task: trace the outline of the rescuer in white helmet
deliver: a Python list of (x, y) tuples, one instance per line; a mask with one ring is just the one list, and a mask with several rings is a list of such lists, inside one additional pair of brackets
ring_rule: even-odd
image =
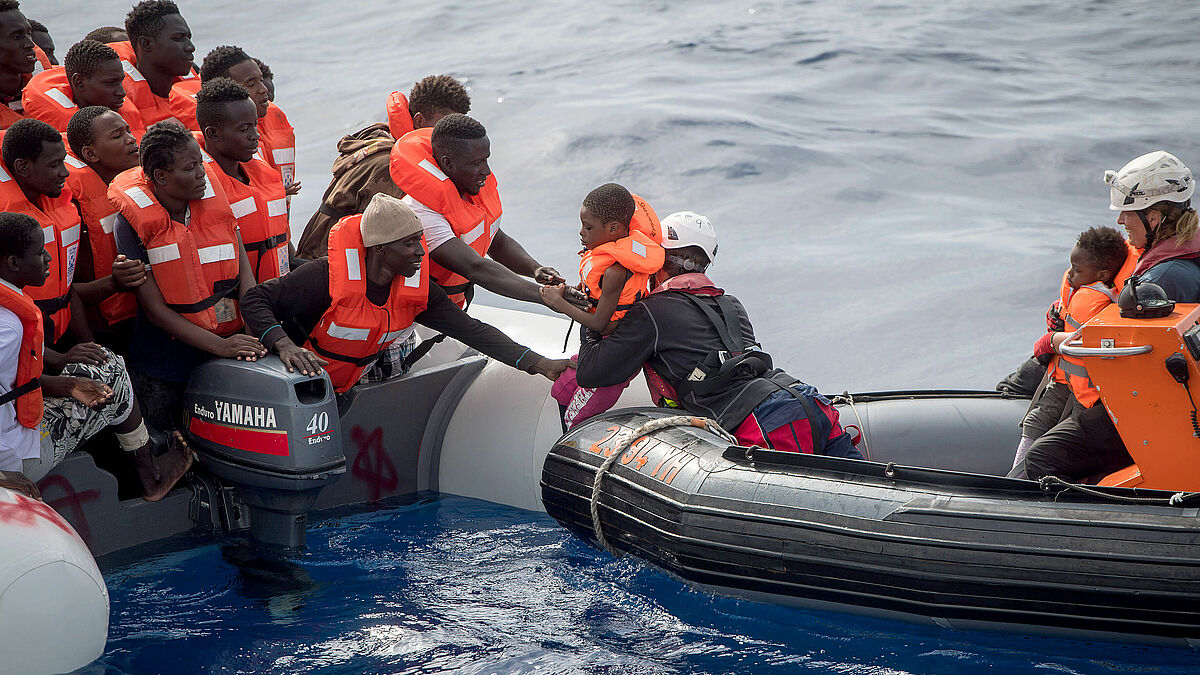
[(1118, 171), (1106, 171), (1105, 182), (1110, 188), (1110, 209), (1119, 212), (1117, 222), (1126, 229), (1131, 245), (1144, 250), (1134, 272), (1142, 282), (1151, 282), (1161, 286), (1171, 300), (1188, 303), (1200, 302), (1200, 240), (1197, 236), (1200, 220), (1189, 202), (1195, 190), (1195, 180), (1189, 168), (1173, 155), (1159, 150), (1141, 156), (1131, 161)]

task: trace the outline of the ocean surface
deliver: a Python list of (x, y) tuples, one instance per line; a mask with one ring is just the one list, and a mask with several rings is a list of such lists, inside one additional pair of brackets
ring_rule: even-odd
[(106, 578), (113, 602), (107, 654), (85, 671), (88, 675), (161, 673), (254, 674), (530, 673), (563, 674), (835, 673), (861, 675), (989, 673), (1015, 675), (1148, 673), (1158, 675), (1194, 674), (1200, 664), (1196, 651), (979, 632), (965, 632), (747, 602), (698, 592), (635, 558), (613, 559), (568, 534), (549, 517), (464, 498), (450, 497), (409, 506), (329, 518), (310, 527), (307, 552), (294, 559), (264, 559), (233, 541), (154, 555), (107, 571)]
[[(687, 208), (711, 216), (722, 242), (711, 277), (745, 302), (761, 341), (779, 365), (827, 392), (929, 387), (990, 388), (1031, 352), (1079, 231), (1114, 221), (1101, 175), (1160, 147), (1199, 166), (1200, 3), (1177, 1), (972, 2), (967, 0), (754, 2), (721, 0), (611, 2), (492, 0), (435, 3), (185, 0), (179, 3), (194, 33), (198, 60), (213, 46), (238, 43), (276, 72), (277, 101), (297, 128), (300, 194), (292, 203), (295, 238), (319, 202), (339, 137), (383, 117), (383, 98), (428, 74), (449, 73), (468, 84), (476, 117), (487, 125), (505, 209), (504, 228), (539, 260), (575, 276), (579, 201), (591, 188), (615, 180), (648, 199), (660, 215)], [(310, 551), (278, 573), (257, 576), (216, 544), (110, 570), (114, 614), (110, 650), (103, 661), (110, 672), (735, 672), (777, 670), (883, 674), (937, 672), (1191, 672), (1200, 660), (1193, 653), (935, 630), (709, 598), (631, 561), (615, 561), (572, 540), (544, 516), (462, 500), (328, 520), (310, 534)], [(50, 27), (60, 53), (95, 26), (121, 24), (130, 0), (25, 0), (23, 11)]]

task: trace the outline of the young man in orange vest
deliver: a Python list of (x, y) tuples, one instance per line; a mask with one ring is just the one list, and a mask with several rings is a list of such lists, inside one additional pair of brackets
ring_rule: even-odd
[(73, 155), (67, 155), (66, 163), (69, 174), (67, 183), (87, 233), (81, 240), (73, 287), (89, 314), (89, 322), (100, 341), (120, 353), (127, 353), (138, 303), (132, 290), (145, 281), (145, 266), (117, 253), (114, 230), (118, 209), (108, 200), (107, 187), (117, 175), (139, 165), (138, 146), (125, 119), (107, 107), (91, 106), (78, 111), (68, 123), (67, 138)]
[(248, 325), (289, 367), (307, 374), (319, 372), (324, 365), (337, 392), (344, 393), (359, 382), (360, 376), (382, 352), (416, 322), (444, 333), (505, 364), (554, 380), (571, 362), (547, 359), (516, 343), (495, 328), (470, 317), (452, 303), (441, 288), (431, 282), (429, 269), (424, 264), (423, 229), (411, 209), (392, 196), (377, 194), (362, 215), (346, 216), (330, 233), (329, 257), (307, 263), (292, 273), (257, 286), (246, 295), (244, 310)]
[(24, 87), (29, 82), (37, 64), (37, 52), (32, 36), (31, 26), (19, 8), (19, 3), (15, 0), (0, 0), (0, 129), (6, 129), (24, 117), (21, 95)]
[(288, 274), (290, 237), (285, 189), (280, 173), (259, 157), (259, 136), (255, 103), (246, 89), (228, 77), (207, 78), (197, 95), (197, 119), (203, 131), (203, 148), (220, 170), (216, 172), (237, 221), (250, 264), (257, 283)]
[(126, 76), (124, 82), (126, 96), (138, 110), (143, 124), (147, 126), (161, 121), (173, 119), (198, 132), (193, 116), (194, 102), (186, 89), (177, 85), (197, 78), (192, 63), (195, 48), (191, 40), (191, 31), (175, 4), (169, 0), (144, 0), (133, 7), (126, 18), (125, 27), (130, 41), (109, 43), (122, 60)]
[(85, 39), (71, 47), (66, 53), (63, 66), (52, 68), (36, 75), (25, 88), (22, 97), (26, 115), (45, 122), (64, 134), (70, 118), (83, 107), (104, 106), (116, 111), (126, 120), (135, 136), (140, 137), (145, 131), (136, 107), (126, 97), (123, 83), (125, 75), (118, 55), (112, 48), (102, 43)]
[(417, 129), (398, 140), (391, 154), (390, 169), (394, 183), (408, 195), (403, 199), (416, 213), (424, 228), (429, 247), (431, 277), (458, 306), (465, 307), (472, 284), (477, 283), (495, 293), (532, 303), (542, 304), (538, 285), (521, 278), (526, 277), (541, 283), (561, 283), (565, 281), (554, 268), (540, 265), (513, 239), (499, 229), (502, 210), (496, 180), (489, 167), (490, 143), (483, 125), (466, 115), (452, 114), (444, 117), (431, 129)]
[[(52, 256), (50, 280), (30, 291), (46, 318), (46, 344), (56, 345), (70, 328), (76, 339), (83, 343), (91, 343), (92, 335), (84, 316), (82, 302), (73, 292), (72, 285), (81, 230), (79, 214), (71, 200), (71, 191), (65, 185), (68, 174), (64, 162), (66, 154), (61, 135), (50, 126), (38, 120), (22, 119), (5, 132), (0, 151), (3, 165), (0, 169), (0, 210), (28, 214), (42, 225), (46, 247)], [(48, 353), (47, 359), (60, 368), (56, 353)]]
[(200, 69), (202, 83), (220, 77), (228, 77), (247, 89), (255, 104), (257, 115), (257, 125), (260, 137), (260, 153), (263, 160), (280, 173), (290, 196), (299, 193), (300, 185), (295, 179), (295, 131), (280, 108), (273, 103), (258, 61), (247, 54), (240, 47), (226, 45), (215, 48), (206, 55)]
[(89, 437), (106, 427), (112, 427), (122, 448), (132, 453), (146, 500), (160, 500), (191, 466), (191, 454), (178, 431), (169, 441), (151, 433), (141, 417), (123, 362), (108, 352), (105, 361), (99, 365), (71, 364), (59, 370), (42, 363), (43, 336), (40, 312), (23, 289), (44, 284), (51, 268), (38, 223), (28, 215), (5, 212), (0, 213), (0, 484), (38, 498), (37, 488), (25, 473), (37, 480)]
[(141, 141), (140, 166), (121, 173), (110, 183), (108, 197), (120, 212), (114, 228), (119, 252), (151, 267), (145, 282), (136, 287), (139, 309), (128, 358), (133, 381), (149, 422), (159, 428), (177, 428), (182, 422), (183, 393), (194, 366), (214, 356), (253, 360), (266, 353), (258, 340), (244, 333), (239, 303), (246, 290), (256, 284), (228, 202), (216, 176), (218, 168), (205, 166), (199, 145), (191, 133), (172, 121), (152, 125)]
[(382, 193), (401, 198), (406, 195), (392, 180), (389, 170), (389, 153), (398, 138), (413, 130), (433, 127), (441, 118), (453, 113), (464, 114), (469, 112), (471, 103), (469, 95), (461, 83), (449, 75), (426, 76), (414, 84), (407, 97), (397, 90), (390, 94), (386, 102), (387, 123), (376, 123), (344, 137), (337, 144), (339, 155), (332, 167), (333, 177), (322, 198), (321, 205), (308, 221), (297, 247), (297, 254), (302, 257), (314, 259), (325, 255), (330, 228), (343, 217), (362, 212), (375, 194)]

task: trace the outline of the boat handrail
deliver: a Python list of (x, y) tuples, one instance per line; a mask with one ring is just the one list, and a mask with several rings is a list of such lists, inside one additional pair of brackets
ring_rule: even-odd
[(1149, 353), (1153, 350), (1151, 345), (1144, 345), (1125, 347), (1083, 347), (1081, 339), (1070, 343), (1065, 342), (1059, 346), (1058, 350), (1061, 354), (1074, 357), (1096, 356), (1107, 357), (1129, 356)]

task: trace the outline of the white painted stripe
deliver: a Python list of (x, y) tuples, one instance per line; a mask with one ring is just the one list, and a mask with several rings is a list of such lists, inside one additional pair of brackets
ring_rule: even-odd
[(44, 246), (48, 247), (56, 241), (54, 228), (51, 226), (49, 227), (42, 228), (44, 239)]
[(131, 198), (139, 208), (145, 208), (154, 203), (152, 198), (151, 198), (140, 188), (135, 186), (124, 190), (125, 194)]
[(178, 259), (181, 258), (177, 244), (169, 244), (169, 245), (148, 249), (147, 252), (150, 264), (153, 265)]
[(358, 249), (346, 249), (346, 257), (349, 280), (354, 281), (362, 280), (362, 273)]
[(81, 232), (81, 225), (76, 225), (63, 231), (61, 238), (61, 246), (69, 246), (78, 242)]
[(405, 277), (404, 284), (406, 287), (413, 288), (418, 288), (421, 283), (421, 277), (419, 269), (418, 272), (409, 277)]
[(440, 181), (445, 181), (449, 179), (434, 163), (426, 159), (419, 162), (418, 166), (419, 166), (432, 175)]
[(239, 219), (245, 216), (255, 213), (257, 210), (257, 206), (252, 196), (230, 204), (231, 209), (235, 218)]
[(274, 217), (287, 214), (287, 202), (286, 197), (274, 200), (267, 201), (267, 209), (268, 217)]
[(294, 147), (286, 147), (272, 150), (272, 157), (275, 164), (294, 164), (296, 152)]
[(233, 244), (220, 244), (212, 246), (200, 248), (198, 250), (199, 259), (202, 264), (206, 264), (235, 259), (235, 248)]
[(100, 218), (99, 222), (104, 233), (111, 235), (114, 229), (116, 220), (118, 213), (115, 212), (107, 216)]
[(145, 81), (144, 77), (130, 62), (122, 60), (122, 67), (125, 73), (134, 81)]
[(481, 221), (476, 227), (463, 235), (462, 240), (469, 245), (473, 243), (486, 233), (486, 221)]
[(63, 161), (68, 165), (78, 169), (84, 169), (87, 165), (78, 159), (68, 153)]
[(76, 103), (60, 90), (56, 88), (51, 88), (46, 91), (46, 95), (57, 103), (63, 108), (68, 110), (77, 108)]
[(344, 340), (361, 341), (366, 341), (369, 337), (370, 329), (364, 328), (353, 328), (340, 326), (331, 321), (327, 332), (332, 337)]
[(640, 242), (634, 239), (631, 243), (631, 249), (633, 253), (641, 257), (645, 258), (647, 254), (646, 246)]

